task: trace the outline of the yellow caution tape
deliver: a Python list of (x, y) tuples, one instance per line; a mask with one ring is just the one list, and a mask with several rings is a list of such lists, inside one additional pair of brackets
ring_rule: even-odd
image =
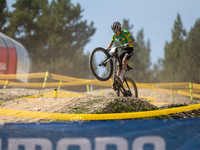
[(31, 78), (44, 78), (45, 74), (45, 72), (41, 72), (43, 73), (37, 73), (23, 74), (0, 74), (0, 79), (16, 79)]
[[(49, 83), (46, 82), (47, 77), (55, 80), (62, 81), (62, 87), (67, 86), (87, 85), (93, 85), (107, 87), (111, 87), (113, 82), (111, 78), (110, 80), (104, 82), (96, 80), (97, 79), (84, 79), (71, 77), (50, 73), (44, 72), (40, 72), (42, 73), (19, 74), (1, 74), (0, 77), (0, 85), (5, 85), (5, 80), (15, 79), (30, 78), (44, 78), (44, 83), (25, 83), (13, 82), (9, 82), (6, 86), (18, 87), (33, 88), (52, 87), (54, 88), (57, 87), (59, 88), (61, 86), (61, 82), (57, 82)], [(185, 90), (192, 90), (192, 97), (196, 98), (200, 98), (199, 89), (200, 91), (200, 84), (191, 83), (193, 84), (192, 88), (191, 89), (188, 82), (184, 82), (182, 83), (136, 83), (137, 87), (140, 88), (153, 89), (154, 86), (154, 90), (159, 92), (163, 92), (169, 94), (173, 97), (174, 96), (172, 95), (177, 93), (180, 94), (184, 93), (183, 95), (191, 97), (191, 94), (189, 95), (183, 92)], [(172, 92), (173, 89), (173, 93)]]
[(0, 115), (3, 116), (8, 116), (25, 118), (29, 118), (46, 119), (66, 120), (107, 120), (126, 119), (137, 118), (148, 117), (164, 115), (172, 114), (177, 113), (199, 109), (200, 109), (200, 104), (196, 104), (194, 105), (186, 106), (175, 108), (159, 110), (151, 111), (138, 112), (128, 113), (121, 113), (103, 114), (66, 114), (52, 113), (38, 112), (24, 111), (16, 110), (0, 109)]
[[(65, 98), (80, 97), (86, 97), (89, 95), (84, 95), (70, 92), (58, 91), (57, 92), (57, 98)], [(50, 92), (39, 94), (26, 97), (18, 98), (13, 100), (25, 99), (30, 98), (42, 98), (40, 97), (45, 98), (54, 98), (54, 93), (55, 95), (54, 91), (52, 92)]]
[(155, 97), (149, 97), (145, 96), (141, 96), (138, 98), (143, 98), (149, 101), (152, 101), (158, 99)]

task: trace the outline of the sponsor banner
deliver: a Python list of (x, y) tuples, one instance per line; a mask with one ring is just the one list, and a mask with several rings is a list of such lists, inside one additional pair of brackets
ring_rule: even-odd
[(173, 150), (177, 149), (186, 150), (195, 150), (200, 149), (200, 119), (186, 119), (184, 120), (153, 120), (149, 121), (141, 120), (104, 121), (98, 121), (58, 123), (32, 124), (6, 124), (0, 127), (0, 150)]

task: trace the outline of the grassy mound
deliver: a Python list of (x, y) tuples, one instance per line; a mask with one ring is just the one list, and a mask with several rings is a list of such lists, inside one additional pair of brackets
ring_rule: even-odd
[(117, 113), (134, 112), (147, 111), (154, 110), (158, 110), (159, 108), (155, 106), (144, 100), (131, 98), (120, 98), (118, 99), (114, 99), (114, 101), (112, 101), (105, 106), (106, 107), (102, 109), (102, 113)]
[[(178, 107), (186, 106), (189, 104), (180, 104), (176, 105), (174, 104), (170, 105), (167, 107), (159, 108), (149, 103), (148, 101), (140, 99), (128, 98), (123, 98), (125, 97), (121, 98), (113, 99), (115, 100), (110, 102), (101, 110), (96, 110), (92, 113), (100, 114), (111, 113), (119, 113), (134, 112), (151, 111), (155, 110), (171, 108)], [(192, 110), (194, 111), (190, 111), (179, 113), (174, 114), (157, 116), (142, 118), (137, 118), (140, 119), (170, 119), (191, 118), (195, 118), (200, 117), (200, 110)]]

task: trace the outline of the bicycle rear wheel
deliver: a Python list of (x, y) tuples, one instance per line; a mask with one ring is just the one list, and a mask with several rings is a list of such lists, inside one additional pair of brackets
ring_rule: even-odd
[[(91, 71), (95, 78), (96, 78), (101, 81), (107, 81), (112, 76), (113, 70), (113, 63), (112, 59), (106, 63), (104, 63), (102, 62), (106, 62), (107, 58), (111, 57), (110, 56), (110, 54), (104, 49), (99, 47), (97, 48), (96, 48), (91, 52), (89, 60), (89, 64)], [(103, 63), (103, 64), (104, 65), (99, 65), (101, 64)]]
[(138, 92), (137, 87), (134, 81), (130, 78), (126, 77), (126, 81), (123, 82), (123, 86), (124, 88), (127, 92), (131, 92), (132, 95), (130, 96), (133, 97), (137, 98), (138, 96)]

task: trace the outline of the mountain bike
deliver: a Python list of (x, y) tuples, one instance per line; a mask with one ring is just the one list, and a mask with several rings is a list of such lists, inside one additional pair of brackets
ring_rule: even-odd
[[(135, 83), (131, 78), (127, 77), (126, 78), (124, 74), (124, 81), (122, 84), (121, 82), (117, 80), (116, 75), (117, 77), (117, 70), (118, 68), (122, 69), (122, 64), (119, 57), (118, 52), (118, 51), (123, 49), (122, 45), (117, 47), (110, 48), (109, 51), (108, 51), (103, 48), (99, 47), (96, 48), (91, 52), (89, 60), (89, 64), (91, 71), (95, 78), (101, 81), (105, 81), (109, 80), (112, 76), (113, 75), (114, 80), (113, 85), (113, 89), (117, 92), (117, 96), (120, 96), (120, 92), (123, 96), (134, 97), (138, 98), (138, 92), (137, 87)], [(132, 69), (127, 63), (127, 69), (126, 71), (132, 70)], [(114, 59), (114, 66), (113, 63), (113, 57)]]

